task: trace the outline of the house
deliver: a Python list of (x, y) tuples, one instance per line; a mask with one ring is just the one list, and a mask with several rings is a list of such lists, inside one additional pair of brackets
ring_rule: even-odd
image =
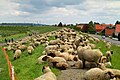
[(120, 32), (120, 24), (116, 24), (115, 32), (118, 33)]
[(115, 27), (113, 26), (107, 26), (105, 29), (105, 36), (113, 36), (115, 31)]
[(89, 25), (87, 24), (77, 24), (76, 27), (80, 28), (81, 31), (87, 32), (87, 31), (89, 27)]
[(95, 26), (96, 32), (100, 32), (104, 30), (106, 27), (112, 25), (110, 24), (95, 24)]

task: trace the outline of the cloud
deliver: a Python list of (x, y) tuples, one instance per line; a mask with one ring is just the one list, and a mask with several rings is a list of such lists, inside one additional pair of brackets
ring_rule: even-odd
[(61, 21), (65, 23), (75, 23), (84, 22), (88, 22), (91, 20), (99, 22), (106, 22), (113, 23), (114, 21), (119, 19), (120, 11), (120, 1), (118, 0), (1, 0), (0, 5), (0, 19), (1, 23), (3, 21), (12, 22), (14, 21), (19, 22), (26, 21), (31, 22), (35, 22), (40, 21), (38, 22), (50, 24), (58, 23)]

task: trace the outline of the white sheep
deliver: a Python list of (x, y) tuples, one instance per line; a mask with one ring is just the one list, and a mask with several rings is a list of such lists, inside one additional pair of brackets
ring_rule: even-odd
[(106, 54), (107, 61), (111, 61), (111, 56), (112, 58), (113, 51), (111, 50), (112, 51), (107, 51)]
[(41, 64), (45, 62), (46, 60), (47, 62), (48, 56), (47, 55), (43, 55), (38, 58), (36, 63)]
[(112, 71), (110, 70), (103, 70), (99, 68), (93, 68), (89, 70), (84, 74), (84, 79), (87, 80), (107, 80), (115, 78), (114, 77), (114, 75)]
[(28, 46), (27, 49), (28, 54), (33, 54), (31, 53), (35, 50), (34, 49), (32, 46)]
[(110, 49), (111, 47), (111, 42), (107, 42), (106, 44), (106, 48)]
[(57, 80), (57, 77), (56, 76), (51, 70), (48, 66), (43, 66), (42, 72), (43, 70), (44, 74), (39, 77), (34, 79), (35, 80)]
[(65, 62), (52, 62), (53, 66), (61, 70), (65, 70), (70, 66)]
[(94, 63), (98, 64), (100, 59), (103, 55), (101, 51), (98, 49), (86, 49), (83, 47), (79, 49), (78, 50), (78, 55), (79, 59), (83, 61), (83, 68), (85, 68), (85, 61), (92, 62), (96, 62)]
[(21, 50), (17, 49), (19, 50), (16, 50), (14, 56), (14, 60), (17, 60), (15, 59), (20, 58), (21, 54)]

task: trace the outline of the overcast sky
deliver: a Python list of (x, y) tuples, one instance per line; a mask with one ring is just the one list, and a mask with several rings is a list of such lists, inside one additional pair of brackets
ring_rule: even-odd
[(93, 21), (103, 23), (113, 23), (113, 24), (117, 21), (115, 20), (120, 20), (120, 0), (0, 0), (0, 22), (33, 22), (35, 23), (40, 22), (38, 23), (52, 24), (59, 23), (60, 21), (64, 23), (87, 23), (92, 20)]

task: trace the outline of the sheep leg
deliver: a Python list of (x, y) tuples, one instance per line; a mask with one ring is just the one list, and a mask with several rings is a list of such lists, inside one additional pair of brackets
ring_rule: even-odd
[(85, 60), (83, 60), (83, 70), (85, 67)]

